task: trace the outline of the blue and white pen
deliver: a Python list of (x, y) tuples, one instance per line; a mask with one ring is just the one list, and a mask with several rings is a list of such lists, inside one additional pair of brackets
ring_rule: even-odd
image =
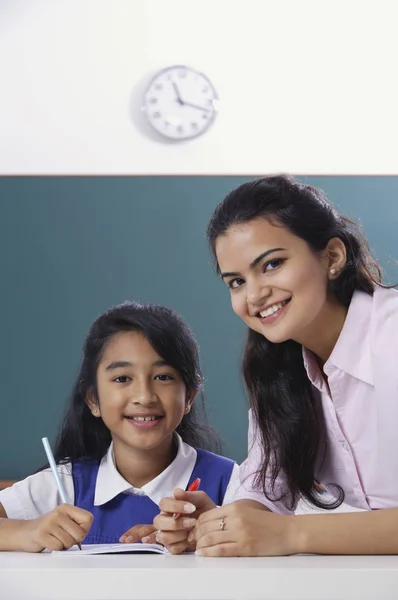
[[(58, 471), (52, 451), (47, 437), (43, 437), (42, 441), (47, 457), (50, 466), (56, 482), (61, 499), (61, 504), (70, 504), (68, 499)], [(76, 543), (80, 550), (82, 550), (81, 543), (77, 541)]]

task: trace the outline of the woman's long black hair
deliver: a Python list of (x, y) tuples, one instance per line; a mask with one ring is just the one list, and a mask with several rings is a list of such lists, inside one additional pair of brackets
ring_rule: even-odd
[[(200, 367), (198, 346), (192, 331), (182, 318), (169, 308), (150, 304), (140, 304), (136, 302), (126, 302), (111, 308), (94, 321), (86, 338), (80, 371), (73, 389), (67, 410), (60, 428), (54, 450), (54, 456), (57, 463), (65, 462), (84, 457), (100, 460), (106, 453), (111, 441), (111, 434), (101, 419), (93, 416), (86, 403), (87, 393), (93, 389), (97, 399), (97, 370), (105, 349), (113, 336), (121, 332), (134, 331), (142, 332), (154, 349), (166, 362), (180, 373), (186, 388), (186, 393), (202, 391), (203, 380)], [(221, 444), (218, 435), (207, 423), (203, 394), (201, 394), (201, 402), (195, 401), (189, 413), (185, 414), (177, 430), (185, 442), (193, 446), (216, 452), (220, 452)]]
[[(243, 372), (252, 410), (260, 431), (264, 461), (257, 474), (256, 483), (269, 500), (283, 499), (292, 509), (301, 496), (320, 508), (335, 508), (341, 504), (344, 498), (344, 491), (337, 485), (339, 493), (337, 500), (327, 503), (320, 495), (315, 483), (317, 463), (323, 447), (323, 420), (313, 396), (310, 383), (304, 366), (301, 345), (291, 340), (280, 343), (272, 343), (259, 333), (249, 329), (243, 359)], [(375, 284), (381, 285), (381, 269), (371, 256), (366, 239), (353, 221), (337, 213), (321, 190), (298, 182), (287, 175), (267, 177), (245, 183), (230, 193), (215, 210), (208, 225), (207, 236), (219, 273), (215, 249), (217, 238), (227, 233), (232, 226), (263, 218), (274, 224), (280, 224), (305, 241), (313, 251), (318, 252), (324, 250), (332, 237), (340, 238), (346, 247), (347, 259), (345, 267), (338, 276), (330, 282), (330, 291), (340, 303), (348, 307), (355, 289), (373, 294)], [(276, 479), (280, 472), (284, 478), (287, 490), (278, 498), (272, 495)]]

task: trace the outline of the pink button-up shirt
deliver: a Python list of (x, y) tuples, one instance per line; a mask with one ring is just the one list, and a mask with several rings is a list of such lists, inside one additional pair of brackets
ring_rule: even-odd
[[(304, 364), (315, 394), (322, 408), (325, 426), (324, 459), (316, 478), (324, 484), (333, 483), (339, 484), (345, 492), (345, 503), (358, 509), (377, 509), (398, 507), (398, 291), (382, 289), (377, 285), (373, 297), (363, 292), (354, 292), (343, 328), (331, 355), (323, 369), (328, 378), (330, 392), (312, 353), (303, 348)], [(254, 474), (261, 463), (261, 449), (253, 417), (249, 412), (249, 454), (240, 471), (241, 484), (235, 496), (235, 500), (246, 498), (259, 501), (275, 512), (286, 514), (290, 512), (282, 501), (270, 502), (261, 492), (254, 489)], [(283, 477), (276, 481), (275, 491), (277, 498), (284, 487)]]

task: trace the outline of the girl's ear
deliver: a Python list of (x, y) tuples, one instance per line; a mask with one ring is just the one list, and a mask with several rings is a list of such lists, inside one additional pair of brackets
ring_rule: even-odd
[(197, 392), (197, 390), (195, 389), (193, 390), (192, 390), (187, 394), (186, 399), (185, 414), (188, 414), (190, 411), (196, 396)]
[(100, 417), (101, 415), (99, 405), (96, 398), (94, 391), (92, 389), (87, 393), (86, 397), (85, 402), (94, 417)]

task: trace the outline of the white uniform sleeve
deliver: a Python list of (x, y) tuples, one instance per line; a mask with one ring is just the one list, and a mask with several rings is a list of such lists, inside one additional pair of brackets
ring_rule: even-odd
[[(50, 469), (46, 469), (28, 477), (10, 487), (0, 491), (0, 502), (3, 506), (8, 518), (13, 519), (27, 520), (37, 518), (49, 512), (62, 503), (54, 477)], [(70, 462), (63, 465), (58, 465), (58, 471), (64, 486), (67, 497), (73, 505), (74, 501), (74, 486)]]
[[(249, 415), (248, 448), (248, 457), (240, 467), (240, 483), (236, 490), (233, 500), (235, 501), (245, 499), (253, 500), (262, 504), (268, 508), (273, 512), (281, 514), (293, 514), (293, 511), (289, 510), (286, 505), (282, 500), (271, 501), (260, 490), (256, 489), (255, 482), (256, 475), (263, 460), (263, 453), (258, 430), (253, 417), (251, 409)], [(272, 494), (278, 497), (285, 491), (285, 486), (282, 477), (278, 477), (276, 481)]]

